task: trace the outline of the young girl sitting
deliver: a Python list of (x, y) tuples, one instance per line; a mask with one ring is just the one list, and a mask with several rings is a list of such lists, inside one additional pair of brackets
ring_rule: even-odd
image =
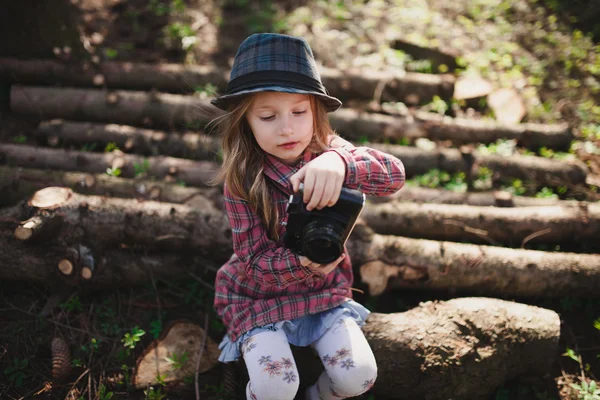
[(369, 311), (352, 299), (353, 273), (349, 257), (344, 254), (330, 264), (320, 265), (285, 247), (282, 242), (287, 220), (286, 206), (289, 198), (303, 182), (303, 197), (307, 211), (335, 205), (343, 186), (371, 195), (389, 195), (402, 188), (405, 178), (403, 163), (395, 157), (366, 147), (357, 147), (335, 135), (329, 123), (327, 113), (339, 108), (342, 102), (328, 95), (322, 84), (311, 49), (304, 39), (278, 34), (256, 34), (247, 38), (238, 49), (226, 93), (212, 101), (214, 105), (228, 112), (221, 122), (223, 161), (219, 179), (224, 182), (224, 204), (231, 225), (234, 253), (217, 274), (214, 306), (227, 328), (227, 334), (220, 345), (222, 362), (230, 362), (243, 357), (251, 380), (246, 388), (246, 399), (293, 400), (299, 388), (298, 371), (289, 345), (312, 346), (321, 358), (325, 370), (316, 383), (307, 389), (305, 399), (340, 399), (358, 396), (371, 388), (378, 374), (375, 358), (361, 330)]

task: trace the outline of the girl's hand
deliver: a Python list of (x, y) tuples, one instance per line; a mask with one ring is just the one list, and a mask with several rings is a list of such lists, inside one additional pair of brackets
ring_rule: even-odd
[(321, 209), (327, 206), (333, 206), (338, 200), (345, 177), (346, 167), (344, 160), (336, 152), (326, 152), (308, 163), (297, 172), (290, 178), (294, 192), (298, 191), (300, 183), (304, 182), (303, 197), (303, 201), (307, 204), (306, 209), (309, 211), (315, 208)]
[(312, 270), (317, 273), (324, 275), (326, 275), (332, 271), (345, 257), (344, 252), (340, 257), (331, 263), (324, 265), (312, 262), (311, 260), (304, 256), (299, 256), (300, 261), (302, 265)]

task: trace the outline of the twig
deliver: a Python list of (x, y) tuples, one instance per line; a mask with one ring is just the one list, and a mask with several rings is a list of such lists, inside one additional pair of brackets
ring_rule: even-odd
[(452, 225), (460, 227), (467, 233), (471, 233), (479, 237), (492, 244), (498, 246), (502, 246), (499, 242), (490, 237), (487, 231), (471, 227), (460, 221), (452, 220), (444, 220), (444, 224)]
[(196, 400), (200, 400), (199, 387), (198, 380), (201, 361), (208, 334), (209, 314), (205, 310), (205, 320), (203, 340), (202, 341), (197, 360), (195, 374), (195, 386)]
[(535, 238), (546, 234), (551, 232), (552, 230), (551, 228), (547, 228), (533, 233), (529, 235), (524, 238), (521, 244), (521, 248), (524, 248), (525, 244), (529, 241)]
[(69, 394), (74, 388), (77, 384), (84, 376), (90, 372), (90, 369), (88, 368), (81, 374), (71, 386), (71, 388), (67, 393), (64, 400), (68, 400), (67, 399), (69, 396)]

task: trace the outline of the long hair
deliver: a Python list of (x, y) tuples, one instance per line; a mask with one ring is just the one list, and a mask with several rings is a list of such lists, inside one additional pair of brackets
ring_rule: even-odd
[[(221, 167), (213, 183), (224, 182), (233, 196), (242, 200), (247, 201), (259, 216), (267, 232), (268, 237), (275, 241), (279, 239), (278, 228), (278, 221), (279, 217), (277, 207), (272, 203), (272, 198), (264, 171), (265, 154), (256, 141), (246, 118), (246, 113), (252, 104), (256, 95), (250, 95), (243, 99), (232, 108), (218, 122), (219, 130), (222, 140), (221, 144), (223, 160)], [(335, 134), (330, 125), (327, 111), (321, 101), (310, 94), (310, 104), (313, 115), (313, 137), (306, 150), (315, 153), (321, 153), (330, 147), (328, 137)]]

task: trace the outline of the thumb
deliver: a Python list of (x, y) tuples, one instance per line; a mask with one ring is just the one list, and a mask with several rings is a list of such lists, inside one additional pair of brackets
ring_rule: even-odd
[(296, 192), (299, 190), (299, 186), (300, 184), (304, 179), (306, 172), (306, 171), (305, 167), (303, 167), (293, 175), (290, 179), (291, 182), (293, 187), (293, 191)]

